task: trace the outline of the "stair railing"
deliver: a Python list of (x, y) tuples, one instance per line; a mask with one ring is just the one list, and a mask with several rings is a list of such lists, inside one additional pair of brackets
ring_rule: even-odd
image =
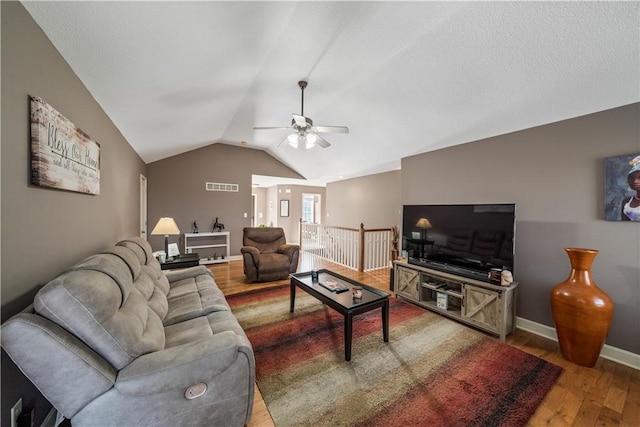
[(328, 226), (307, 223), (300, 220), (300, 246), (302, 251), (315, 255), (360, 272), (389, 267), (391, 260), (392, 234), (391, 228), (366, 229), (361, 222), (359, 229), (343, 227)]

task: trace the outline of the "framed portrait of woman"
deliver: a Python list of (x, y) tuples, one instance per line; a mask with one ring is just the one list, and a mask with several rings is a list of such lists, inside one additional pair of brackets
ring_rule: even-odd
[(633, 153), (626, 155), (611, 157), (605, 159), (605, 173), (604, 206), (605, 220), (616, 221), (640, 221), (640, 153)]

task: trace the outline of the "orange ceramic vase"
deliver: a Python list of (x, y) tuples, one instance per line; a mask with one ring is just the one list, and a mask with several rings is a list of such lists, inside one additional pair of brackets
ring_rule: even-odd
[(572, 269), (568, 278), (553, 288), (551, 294), (551, 308), (560, 347), (563, 356), (568, 360), (578, 365), (590, 367), (594, 366), (600, 354), (612, 320), (614, 307), (611, 298), (595, 284), (591, 275), (591, 265), (598, 251), (589, 249), (573, 248), (565, 248), (570, 260)]

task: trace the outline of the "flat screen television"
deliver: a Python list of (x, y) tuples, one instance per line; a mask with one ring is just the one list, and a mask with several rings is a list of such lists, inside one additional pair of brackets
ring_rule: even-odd
[(514, 272), (515, 240), (515, 222), (516, 204), (470, 204), (466, 205), (403, 205), (402, 249), (406, 251), (409, 263), (488, 282), (488, 273), (493, 268)]

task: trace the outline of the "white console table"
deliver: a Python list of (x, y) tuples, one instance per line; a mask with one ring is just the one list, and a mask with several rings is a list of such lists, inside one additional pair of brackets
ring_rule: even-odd
[(194, 250), (214, 248), (223, 249), (222, 258), (218, 259), (214, 259), (213, 257), (203, 257), (202, 251), (198, 251), (201, 257), (199, 263), (202, 264), (208, 264), (229, 262), (230, 252), (230, 234), (228, 231), (221, 232), (184, 233), (184, 237), (185, 253), (192, 253)]

